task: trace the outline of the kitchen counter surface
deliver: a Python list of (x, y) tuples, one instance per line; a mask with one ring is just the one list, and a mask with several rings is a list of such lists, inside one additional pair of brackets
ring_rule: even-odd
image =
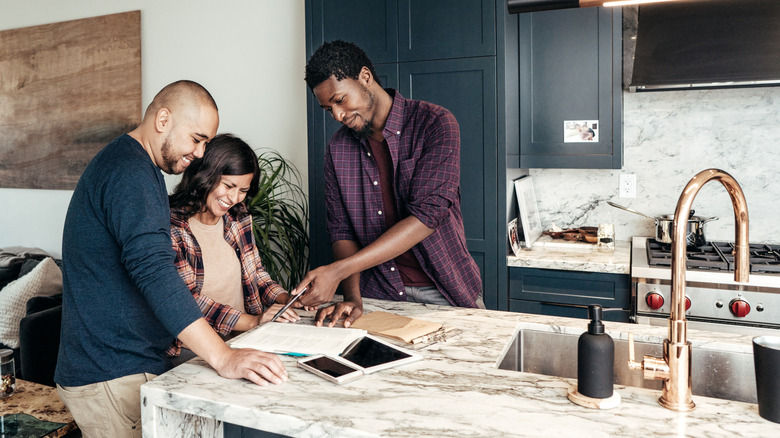
[(520, 267), (604, 273), (619, 274), (630, 274), (630, 251), (631, 245), (629, 241), (616, 241), (615, 251), (611, 253), (604, 253), (596, 250), (596, 245), (584, 242), (572, 242), (559, 239), (553, 239), (543, 234), (533, 245), (531, 249), (523, 249), (519, 256), (507, 256), (507, 265), (511, 267)]
[[(441, 322), (454, 329), (445, 341), (432, 344), (418, 350), (425, 360), (369, 375), (344, 385), (336, 385), (296, 367), (294, 357), (282, 357), (290, 375), (286, 384), (260, 387), (246, 381), (224, 379), (198, 357), (141, 386), (144, 437), (205, 436), (222, 436), (222, 421), (289, 436), (312, 437), (326, 436), (341, 437), (394, 436), (483, 437), (512, 436), (549, 437), (625, 437), (648, 436), (693, 437), (780, 437), (780, 425), (760, 418), (755, 404), (695, 396), (696, 409), (688, 413), (673, 412), (657, 404), (661, 391), (621, 386), (614, 388), (623, 400), (618, 407), (610, 410), (587, 409), (567, 400), (567, 390), (577, 380), (497, 369), (519, 330), (526, 329), (579, 334), (586, 330), (587, 320), (474, 309), (452, 308), (366, 299), (365, 311), (383, 310), (427, 320)], [(752, 353), (749, 336), (688, 330), (695, 354), (697, 346)], [(667, 328), (607, 322), (607, 331), (615, 338), (626, 339), (631, 330), (637, 341), (662, 342)]]

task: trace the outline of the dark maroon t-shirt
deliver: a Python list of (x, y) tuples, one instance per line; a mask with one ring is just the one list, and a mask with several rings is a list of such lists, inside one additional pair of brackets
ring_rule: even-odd
[[(394, 177), (391, 157), (386, 140), (379, 142), (369, 136), (368, 141), (379, 172), (379, 186), (381, 191), (386, 224), (388, 229), (395, 225), (399, 220), (396, 201), (393, 190), (393, 183)], [(434, 286), (434, 284), (422, 269), (411, 249), (394, 259), (402, 279), (404, 286)]]

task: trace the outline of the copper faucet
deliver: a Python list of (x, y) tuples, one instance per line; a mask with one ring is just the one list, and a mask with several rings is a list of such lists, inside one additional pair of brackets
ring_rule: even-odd
[(731, 198), (736, 221), (735, 230), (736, 236), (735, 253), (735, 282), (748, 282), (749, 266), (748, 213), (746, 200), (741, 188), (734, 178), (725, 171), (717, 169), (707, 169), (695, 175), (685, 187), (679, 199), (675, 210), (672, 249), (671, 309), (669, 320), (669, 334), (663, 345), (663, 358), (644, 356), (642, 363), (634, 362), (633, 336), (629, 334), (629, 369), (642, 369), (645, 379), (664, 380), (662, 394), (658, 402), (667, 409), (685, 412), (693, 410), (696, 404), (692, 401), (691, 382), (691, 344), (687, 339), (687, 321), (685, 317), (686, 227), (689, 213), (695, 197), (703, 185), (713, 179), (720, 181), (725, 187)]

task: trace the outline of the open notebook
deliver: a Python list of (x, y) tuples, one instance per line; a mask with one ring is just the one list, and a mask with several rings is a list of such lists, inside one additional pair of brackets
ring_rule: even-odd
[(323, 354), (337, 356), (343, 352), (350, 344), (366, 335), (366, 330), (349, 328), (329, 327), (320, 327), (309, 325), (286, 323), (269, 322), (255, 329), (238, 336), (229, 342), (230, 346), (234, 348), (251, 348), (267, 352), (282, 354), (295, 354), (304, 355)]

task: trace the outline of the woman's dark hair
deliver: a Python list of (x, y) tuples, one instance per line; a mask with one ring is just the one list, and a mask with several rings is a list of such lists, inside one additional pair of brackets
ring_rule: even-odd
[[(260, 174), (257, 155), (249, 145), (239, 138), (230, 134), (219, 134), (206, 146), (203, 158), (193, 161), (184, 171), (180, 182), (169, 197), (170, 208), (184, 211), (187, 216), (191, 216), (203, 210), (209, 193), (220, 183), (223, 175), (253, 175), (247, 195), (250, 199), (257, 194)], [(236, 214), (240, 203), (230, 209), (231, 213)]]
[(326, 80), (332, 75), (339, 81), (348, 78), (357, 80), (363, 66), (368, 68), (373, 76), (376, 83), (381, 86), (381, 82), (378, 78), (371, 62), (364, 51), (353, 43), (340, 40), (335, 40), (321, 45), (310, 58), (305, 68), (305, 80), (309, 88), (312, 89)]

